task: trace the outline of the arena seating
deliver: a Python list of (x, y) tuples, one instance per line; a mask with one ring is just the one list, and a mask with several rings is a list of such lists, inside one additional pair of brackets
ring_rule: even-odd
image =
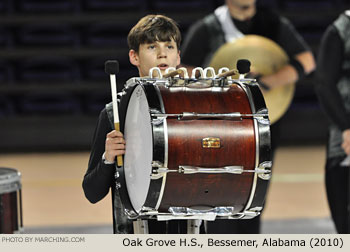
[[(79, 118), (91, 118), (91, 122), (95, 122), (99, 112), (110, 99), (109, 79), (104, 72), (104, 62), (109, 59), (117, 59), (120, 64), (120, 72), (118, 76), (118, 91), (122, 88), (127, 79), (137, 75), (137, 70), (129, 63), (126, 37), (130, 29), (139, 18), (149, 13), (162, 13), (177, 20), (184, 37), (189, 26), (198, 19), (211, 12), (225, 0), (131, 0), (125, 1), (105, 0), (0, 0), (0, 119), (10, 121), (11, 129), (0, 125), (0, 131), (8, 131), (5, 137), (12, 140), (17, 120), (32, 122), (32, 116), (37, 115), (36, 120), (42, 120), (43, 128), (53, 126), (44, 124), (48, 118), (59, 118), (62, 124), (76, 120), (75, 127), (72, 131), (72, 136), (82, 127), (93, 133), (94, 124), (79, 126)], [(268, 5), (290, 19), (309, 44), (316, 57), (321, 37), (327, 26), (345, 9), (350, 7), (349, 0), (268, 0), (257, 2)], [(296, 113), (306, 118), (310, 112), (319, 117), (305, 127), (313, 128), (315, 123), (321, 123), (321, 130), (308, 135), (286, 136), (286, 142), (296, 140), (324, 141), (326, 124), (313, 89), (313, 80), (311, 76), (298, 85), (293, 103), (283, 122), (284, 128), (295, 124), (294, 120)], [(77, 137), (75, 146), (66, 146), (67, 149), (81, 148), (89, 149), (90, 139)], [(32, 150), (56, 148), (52, 145), (48, 146), (44, 137), (32, 144)], [(4, 138), (0, 143), (0, 150), (8, 150)], [(64, 147), (64, 139), (57, 146)], [(31, 126), (29, 122), (27, 126), (29, 134)], [(17, 145), (19, 150), (21, 146), (20, 140)]]

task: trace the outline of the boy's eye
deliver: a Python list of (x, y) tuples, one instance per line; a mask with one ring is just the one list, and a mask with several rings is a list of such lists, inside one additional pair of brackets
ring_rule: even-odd
[(170, 49), (174, 49), (174, 46), (172, 45), (168, 45), (169, 50)]
[(148, 49), (154, 49), (156, 47), (154, 45), (150, 45), (149, 44)]

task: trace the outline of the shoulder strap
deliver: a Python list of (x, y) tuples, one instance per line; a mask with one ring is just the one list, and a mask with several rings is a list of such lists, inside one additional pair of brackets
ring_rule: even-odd
[(222, 29), (225, 35), (225, 39), (228, 43), (244, 36), (242, 32), (238, 30), (233, 21), (227, 5), (222, 5), (215, 10), (214, 13), (221, 26)]
[(207, 54), (203, 62), (202, 67), (206, 67), (209, 65), (212, 58), (217, 49), (226, 42), (225, 39), (225, 35), (219, 22), (217, 18), (214, 14), (210, 14), (203, 19), (203, 21), (208, 30), (208, 40), (209, 48), (211, 49)]
[(108, 118), (112, 129), (114, 129), (114, 122), (113, 109), (113, 105), (111, 101), (110, 103), (106, 104), (105, 108), (107, 113)]
[[(128, 219), (127, 215), (125, 213), (125, 209), (123, 205), (120, 197), (119, 190), (118, 190), (116, 186), (112, 187), (112, 195), (113, 215), (114, 233), (119, 234), (129, 234), (133, 233), (133, 228), (132, 221)], [(105, 108), (107, 113), (108, 119), (112, 129), (114, 129), (114, 122), (113, 109), (113, 105), (111, 101), (110, 103), (106, 104)]]

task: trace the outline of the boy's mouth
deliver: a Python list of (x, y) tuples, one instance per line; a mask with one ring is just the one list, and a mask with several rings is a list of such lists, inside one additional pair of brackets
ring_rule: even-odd
[(169, 66), (166, 64), (160, 64), (156, 66), (162, 70), (164, 70), (168, 68)]

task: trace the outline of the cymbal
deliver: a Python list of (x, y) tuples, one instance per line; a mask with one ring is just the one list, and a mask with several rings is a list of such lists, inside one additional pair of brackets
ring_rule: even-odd
[[(209, 65), (217, 71), (223, 67), (227, 67), (230, 69), (236, 68), (236, 62), (240, 59), (248, 59), (251, 63), (251, 71), (265, 75), (271, 74), (277, 71), (289, 62), (288, 56), (280, 46), (270, 39), (261, 36), (253, 35), (247, 35), (232, 42), (224, 43), (215, 53)], [(269, 112), (269, 117), (271, 124), (279, 120), (288, 109), (293, 99), (295, 88), (295, 83), (292, 83), (267, 90), (261, 89)], [(238, 79), (238, 75), (232, 77)]]

